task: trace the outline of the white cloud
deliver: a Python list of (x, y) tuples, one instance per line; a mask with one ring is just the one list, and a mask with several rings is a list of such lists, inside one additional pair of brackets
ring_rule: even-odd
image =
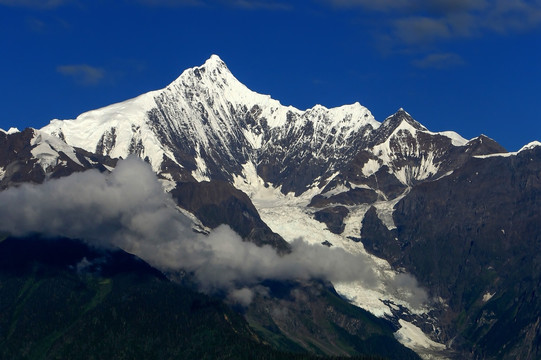
[(415, 60), (411, 63), (415, 66), (424, 69), (428, 68), (443, 69), (463, 65), (464, 61), (458, 54), (450, 53), (433, 53), (435, 54), (430, 54), (421, 59)]
[(137, 3), (144, 5), (152, 6), (157, 7), (171, 7), (192, 6), (201, 6), (205, 5), (205, 1), (201, 0), (136, 0)]
[(130, 158), (119, 162), (116, 169), (110, 174), (103, 174), (93, 170), (74, 174), (68, 177), (50, 180), (41, 185), (25, 184), (16, 188), (10, 188), (0, 193), (0, 229), (18, 236), (35, 232), (48, 235), (82, 239), (89, 243), (102, 247), (116, 246), (136, 255), (163, 271), (186, 270), (194, 275), (202, 290), (207, 292), (228, 291), (231, 298), (244, 304), (250, 301), (253, 287), (263, 280), (326, 279), (332, 281), (362, 281), (368, 286), (375, 284), (374, 265), (369, 258), (350, 254), (341, 249), (308, 244), (299, 239), (292, 243), (292, 254), (280, 256), (269, 246), (259, 247), (252, 243), (244, 241), (227, 226), (223, 225), (213, 230), (209, 236), (193, 233), (190, 220), (179, 212), (170, 196), (163, 191), (156, 177), (147, 164), (138, 159)]
[(0, 5), (15, 7), (22, 7), (40, 10), (53, 9), (67, 4), (72, 2), (72, 0), (0, 0)]
[(499, 33), (506, 34), (532, 30), (541, 26), (541, 0), (535, 0), (416, 0), (385, 0), (381, 1), (359, 0), (322, 0), (336, 9), (356, 9), (368, 16), (375, 15), (379, 16), (379, 27), (375, 30), (378, 34), (378, 38), (388, 38), (394, 43), (393, 47), (423, 47), (449, 40), (473, 37), (481, 37), (488, 33)]
[(63, 65), (57, 67), (57, 72), (65, 76), (71, 77), (78, 83), (84, 85), (95, 85), (102, 81), (106, 72), (102, 69), (85, 64), (78, 64), (76, 65)]

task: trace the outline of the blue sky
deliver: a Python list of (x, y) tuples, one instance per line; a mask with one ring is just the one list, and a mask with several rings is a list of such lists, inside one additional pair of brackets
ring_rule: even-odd
[(317, 104), (333, 107), (358, 101), (370, 109), (379, 122), (402, 107), (432, 131), (454, 130), (469, 139), (482, 133), (493, 138), (512, 151), (531, 141), (541, 139), (541, 0), (307, 0), (303, 1), (257, 0), (0, 0), (0, 127), (42, 127), (54, 118), (73, 118), (83, 112), (133, 97), (145, 92), (165, 87), (189, 67), (200, 65), (212, 54), (218, 54), (238, 79), (254, 91), (270, 95), (285, 104), (304, 109)]

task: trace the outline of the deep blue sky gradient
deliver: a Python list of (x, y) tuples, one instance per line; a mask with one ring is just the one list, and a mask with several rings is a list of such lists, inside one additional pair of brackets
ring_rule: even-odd
[(371, 110), (377, 120), (382, 121), (401, 107), (432, 131), (454, 130), (468, 139), (485, 133), (513, 152), (532, 140), (541, 140), (541, 4), (538, 0), (438, 0), (422, 1), (314, 0), (298, 1), (198, 0), (92, 0), (0, 0), (0, 128), (42, 127), (54, 118), (73, 118), (83, 112), (133, 97), (145, 92), (165, 87), (186, 68), (200, 65), (212, 54), (218, 54), (238, 79), (254, 91), (270, 95), (284, 104), (305, 109), (317, 104), (333, 107), (358, 101)]

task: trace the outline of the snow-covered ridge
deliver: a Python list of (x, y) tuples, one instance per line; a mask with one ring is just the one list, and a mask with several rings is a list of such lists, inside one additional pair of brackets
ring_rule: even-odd
[(40, 166), (47, 172), (48, 169), (58, 165), (59, 161), (59, 153), (61, 152), (68, 156), (73, 161), (79, 165), (83, 166), (77, 157), (73, 148), (61, 140), (44, 132), (38, 130), (34, 130), (34, 136), (30, 143), (33, 147), (31, 151), (33, 157), (37, 159)]
[(11, 128), (7, 131), (6, 131), (2, 129), (0, 129), (0, 133), (1, 132), (5, 134), (9, 135), (17, 133), (21, 132), (20, 131), (19, 129), (14, 127), (9, 127)]
[(81, 114), (74, 120), (52, 120), (50, 124), (41, 129), (44, 132), (64, 140), (67, 144), (114, 158), (126, 158), (128, 154), (133, 153), (137, 144), (141, 143), (145, 146), (139, 155), (143, 158), (148, 157), (150, 162), (156, 171), (163, 158), (163, 154), (167, 150), (162, 148), (159, 140), (154, 135), (147, 123), (146, 112), (155, 106), (154, 96), (158, 93), (154, 91), (139, 96), (135, 98)]
[(534, 141), (527, 144), (517, 151), (515, 152), (499, 153), (495, 154), (483, 155), (478, 155), (474, 157), (482, 159), (484, 158), (499, 157), (506, 157), (515, 156), (524, 151), (532, 150), (533, 149), (539, 146), (541, 146), (541, 142), (538, 141)]
[(432, 132), (431, 132), (427, 130), (426, 132), (434, 135), (438, 134), (446, 137), (449, 138), (454, 146), (464, 146), (471, 140), (467, 140), (457, 133), (453, 131)]
[[(217, 178), (233, 181), (247, 162), (259, 169), (264, 165), (266, 170), (265, 180), (277, 188), (284, 182), (284, 191), (304, 192), (312, 186), (324, 186), (333, 173), (345, 166), (362, 148), (374, 155), (362, 167), (362, 175), (369, 177), (384, 167), (404, 185), (409, 186), (415, 182), (427, 180), (442, 172), (440, 166), (446, 150), (437, 153), (438, 144), (428, 148), (421, 138), (444, 136), (455, 147), (467, 146), (468, 141), (453, 131), (432, 132), (416, 121), (402, 108), (381, 123), (376, 120), (367, 108), (358, 103), (331, 108), (320, 105), (304, 110), (282, 105), (279, 101), (250, 90), (236, 78), (217, 55), (213, 55), (202, 65), (188, 69), (164, 89), (149, 92), (138, 97), (82, 114), (73, 120), (54, 120), (41, 130), (63, 140), (70, 145), (114, 158), (125, 158), (131, 153), (148, 160), (156, 172), (161, 172), (164, 160), (188, 170), (183, 173), (199, 181)], [(313, 178), (319, 178), (318, 184), (302, 175), (302, 171), (313, 173)], [(294, 189), (291, 183), (302, 177), (304, 182)], [(297, 168), (300, 163), (306, 168)]]
[[(215, 54), (202, 65), (186, 70), (175, 80), (163, 89), (149, 92), (132, 99), (85, 113), (72, 120), (53, 120), (41, 130), (63, 140), (68, 144), (115, 158), (125, 157), (132, 152), (149, 160), (155, 171), (159, 170), (165, 156), (180, 165), (185, 157), (178, 152), (191, 153), (195, 150), (195, 157), (200, 158), (195, 165), (205, 167), (194, 171), (201, 176), (212, 169), (212, 164), (235, 163), (238, 168), (248, 160), (256, 160), (256, 151), (265, 151), (285, 137), (299, 135), (301, 141), (308, 141), (315, 157), (321, 156), (322, 147), (334, 149), (338, 151), (350, 143), (349, 139), (358, 135), (360, 131), (368, 126), (374, 129), (381, 125), (374, 118), (368, 109), (357, 103), (329, 109), (319, 105), (303, 111), (291, 106), (284, 106), (277, 100), (250, 90), (233, 76), (223, 61)], [(221, 153), (202, 153), (203, 149), (220, 149)], [(314, 129), (310, 139), (302, 138), (309, 128)]]

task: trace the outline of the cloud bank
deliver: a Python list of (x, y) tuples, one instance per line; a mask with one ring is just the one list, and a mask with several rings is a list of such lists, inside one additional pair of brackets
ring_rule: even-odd
[(376, 285), (376, 276), (373, 271), (374, 265), (369, 257), (351, 254), (341, 249), (309, 244), (300, 239), (293, 242), (291, 255), (279, 256), (271, 246), (259, 247), (249, 242), (245, 242), (227, 226), (221, 226), (213, 230), (209, 236), (192, 232), (192, 222), (178, 210), (171, 197), (165, 193), (149, 165), (135, 158), (120, 161), (112, 174), (104, 174), (94, 170), (73, 174), (68, 177), (50, 180), (41, 185), (25, 184), (16, 188), (10, 188), (0, 193), (0, 229), (17, 236), (33, 233), (82, 239), (90, 244), (103, 247), (119, 247), (138, 256), (154, 266), (164, 271), (184, 270), (193, 273), (202, 291), (210, 293), (218, 291), (227, 293), (230, 299), (245, 304), (250, 302), (255, 293), (264, 293), (258, 283), (266, 279), (281, 280), (323, 279), (335, 282), (359, 281), (368, 287)]

